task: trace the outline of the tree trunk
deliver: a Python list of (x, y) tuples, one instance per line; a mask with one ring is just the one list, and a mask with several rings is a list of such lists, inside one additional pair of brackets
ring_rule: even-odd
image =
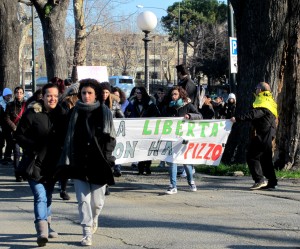
[[(300, 93), (299, 70), (299, 41), (299, 0), (284, 0), (280, 1), (274, 0), (231, 0), (235, 15), (237, 26), (236, 28), (238, 44), (238, 65), (239, 69), (237, 77), (238, 86), (237, 89), (237, 114), (246, 112), (251, 108), (254, 98), (252, 98), (255, 86), (258, 82), (263, 81), (270, 83), (273, 94), (278, 103), (279, 117), (279, 122), (276, 141), (277, 143), (275, 154), (277, 157), (277, 165), (281, 168), (288, 165), (298, 167), (299, 161), (295, 159), (299, 157), (299, 97)], [(235, 125), (225, 150), (224, 159), (236, 162), (245, 162), (245, 154), (247, 145), (249, 141), (249, 131), (250, 127), (248, 123), (243, 123)]]
[(1, 92), (6, 86), (12, 89), (20, 84), (19, 61), (19, 56), (20, 32), (21, 29), (17, 14), (17, 8), (18, 0), (1, 0), (0, 3), (0, 66), (0, 88)]
[(69, 0), (57, 1), (35, 0), (31, 0), (33, 3), (40, 19), (42, 25), (44, 42), (45, 59), (46, 59), (47, 76), (49, 80), (55, 76), (64, 79), (68, 76), (67, 73), (67, 60), (65, 32), (65, 23), (68, 5), (69, 5)]
[(84, 0), (73, 0), (74, 15), (75, 23), (75, 33), (76, 31), (75, 37), (74, 56), (73, 60), (72, 77), (72, 81), (75, 82), (78, 80), (77, 67), (78, 66), (82, 66), (86, 64), (86, 57), (87, 53), (86, 48), (86, 29), (85, 25), (84, 16), (83, 4)]

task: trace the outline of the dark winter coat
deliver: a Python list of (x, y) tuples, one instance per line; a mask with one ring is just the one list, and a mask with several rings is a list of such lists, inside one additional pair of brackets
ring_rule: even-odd
[(193, 104), (189, 103), (184, 103), (184, 105), (179, 107), (171, 106), (173, 107), (168, 106), (166, 109), (166, 113), (164, 113), (164, 116), (167, 117), (183, 117), (187, 114), (189, 115), (191, 120), (197, 120), (202, 119), (202, 115), (198, 112)]
[[(159, 111), (155, 103), (150, 97), (146, 99), (145, 99), (141, 102), (139, 102), (135, 97), (131, 99), (129, 104), (126, 109), (125, 114), (125, 116), (129, 118), (148, 117), (159, 117), (160, 115)], [(139, 105), (141, 105), (142, 108), (140, 109)]]
[(210, 103), (210, 105), (204, 104), (203, 104), (201, 109), (200, 110), (201, 115), (202, 113), (203, 119), (213, 119), (215, 114), (213, 107)]
[(272, 139), (275, 137), (276, 131), (276, 125), (275, 121), (276, 119), (273, 113), (267, 109), (265, 108), (255, 108), (245, 114), (235, 116), (236, 121), (251, 121), (257, 137), (258, 137), (260, 141), (269, 147), (271, 146)]
[(233, 117), (234, 117), (235, 113), (236, 105), (235, 103), (231, 103), (229, 102), (230, 103), (225, 103), (224, 107), (223, 108), (220, 113), (222, 117), (223, 116), (225, 119), (229, 119)]
[(24, 100), (20, 102), (15, 99), (14, 101), (7, 103), (5, 112), (4, 117), (5, 124), (4, 126), (7, 130), (11, 131), (15, 131), (19, 122), (21, 117), (25, 111), (26, 109), (26, 104)]
[(195, 101), (197, 92), (197, 87), (194, 82), (193, 82), (189, 76), (188, 76), (178, 82), (178, 86), (180, 86), (184, 89), (185, 89), (191, 101), (191, 103), (195, 105)]
[(47, 112), (43, 104), (43, 100), (38, 102), (33, 102), (28, 106), (26, 111), (23, 115), (18, 125), (15, 135), (17, 142), (23, 150), (23, 154), (31, 158), (36, 157), (32, 172), (27, 178), (42, 182), (44, 181), (53, 180), (53, 177), (58, 160), (60, 156), (64, 139), (66, 127), (66, 113), (58, 104), (55, 109), (50, 112)]
[[(112, 154), (116, 144), (115, 132), (112, 119), (112, 113), (106, 105), (100, 103), (100, 107), (89, 112), (78, 109), (76, 106), (70, 110), (69, 116), (71, 118), (69, 122), (72, 122), (73, 112), (78, 111), (78, 116), (74, 125), (74, 134), (69, 145), (67, 141), (65, 143), (64, 152), (68, 150), (67, 145), (71, 148), (70, 162), (67, 166), (67, 159), (66, 159), (68, 152), (62, 154), (58, 167), (58, 177), (66, 177), (86, 181), (93, 184), (102, 185), (106, 184), (111, 185), (115, 184), (112, 172), (112, 167), (114, 166), (115, 158)], [(110, 125), (112, 126), (111, 133), (104, 132), (105, 126)]]

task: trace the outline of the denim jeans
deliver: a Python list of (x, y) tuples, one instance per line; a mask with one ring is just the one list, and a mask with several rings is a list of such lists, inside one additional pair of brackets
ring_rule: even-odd
[[(169, 166), (170, 183), (174, 189), (175, 188), (177, 187), (177, 164), (173, 163), (167, 163)], [(193, 169), (192, 165), (186, 164), (183, 165), (187, 175), (187, 180), (189, 185), (190, 185), (194, 182), (193, 180), (193, 176), (192, 169)]]
[(34, 198), (34, 207), (35, 223), (36, 223), (42, 220), (47, 220), (48, 216), (51, 216), (51, 212), (52, 194), (54, 189), (55, 183), (56, 182), (42, 183), (32, 180), (28, 180), (28, 182), (32, 191)]

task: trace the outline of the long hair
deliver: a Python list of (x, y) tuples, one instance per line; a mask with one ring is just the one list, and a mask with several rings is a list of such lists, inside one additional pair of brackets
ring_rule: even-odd
[(188, 99), (188, 95), (185, 89), (180, 86), (175, 86), (171, 88), (169, 92), (169, 97), (172, 101), (172, 97), (171, 95), (172, 91), (177, 90), (179, 93), (179, 98), (181, 98), (185, 103), (189, 102)]

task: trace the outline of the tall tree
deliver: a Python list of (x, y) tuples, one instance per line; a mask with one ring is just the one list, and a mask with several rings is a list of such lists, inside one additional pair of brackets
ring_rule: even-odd
[[(300, 73), (299, 60), (300, 42), (300, 4), (299, 0), (284, 0), (280, 1), (274, 0), (231, 0), (235, 15), (236, 21), (236, 29), (238, 44), (238, 61), (239, 69), (237, 77), (238, 86), (237, 89), (237, 113), (241, 113), (246, 111), (251, 107), (253, 100), (253, 89), (258, 82), (263, 81), (270, 83), (274, 96), (278, 103), (279, 117), (279, 121), (276, 139), (275, 160), (278, 168), (299, 168), (300, 164), (299, 158), (300, 158), (299, 128), (300, 124)], [(232, 161), (239, 162), (245, 162), (245, 153), (247, 144), (249, 140), (249, 124), (235, 125), (226, 147), (225, 154), (223, 160), (228, 162)]]
[(46, 63), (47, 72), (48, 80), (55, 76), (65, 79), (67, 76), (67, 55), (66, 50), (65, 27), (65, 22), (67, 13), (67, 9), (69, 4), (69, 0), (31, 0), (36, 10), (42, 25), (43, 34), (44, 42), (44, 47)]
[(72, 78), (73, 82), (76, 82), (78, 79), (77, 70), (76, 66), (84, 66), (86, 63), (86, 27), (85, 23), (83, 6), (84, 0), (73, 0), (74, 17), (75, 23), (75, 38), (74, 55), (73, 59)]
[(20, 80), (19, 67), (19, 48), (21, 36), (20, 35), (21, 27), (21, 23), (18, 17), (18, 13), (17, 9), (18, 1), (16, 0), (1, 0), (0, 3), (0, 60), (0, 90), (6, 87), (13, 88), (18, 85)]
[[(215, 0), (184, 0), (180, 3), (176, 2), (171, 6), (168, 7), (168, 15), (162, 18), (163, 25), (173, 39), (179, 39), (184, 45), (184, 55), (183, 62), (188, 64), (193, 74), (196, 74), (196, 68), (200, 70), (199, 66), (203, 66), (203, 58), (210, 56), (212, 51), (211, 47), (215, 47), (213, 54), (218, 52), (215, 45), (218, 43), (218, 47), (225, 44), (219, 41), (225, 41), (225, 32), (219, 32), (218, 42), (214, 39), (208, 39), (214, 37), (210, 35), (219, 30), (216, 26), (220, 25), (226, 21), (226, 5)], [(193, 57), (185, 59), (187, 48), (188, 45), (193, 51)], [(207, 48), (210, 47), (210, 49), (203, 50), (204, 46), (204, 42)], [(223, 58), (226, 55), (221, 48)], [(223, 68), (223, 75), (226, 72)], [(207, 50), (207, 54), (202, 54)], [(217, 56), (213, 58), (220, 57), (216, 55)]]

